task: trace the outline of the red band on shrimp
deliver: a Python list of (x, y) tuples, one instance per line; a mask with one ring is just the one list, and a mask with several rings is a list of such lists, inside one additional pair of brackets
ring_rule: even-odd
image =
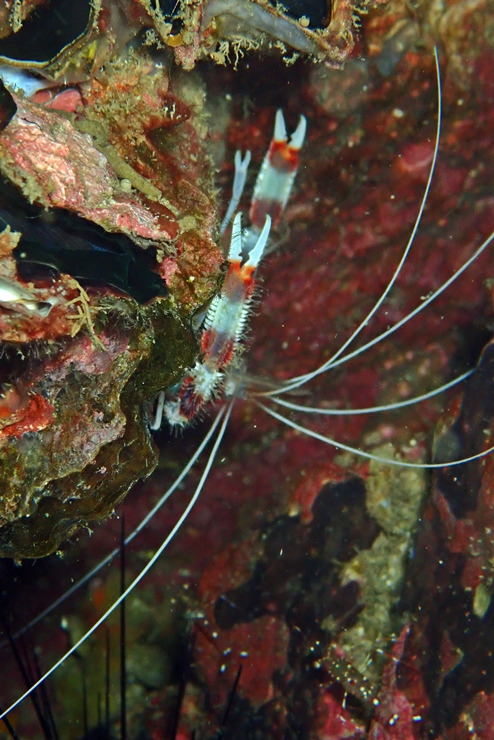
[(269, 165), (281, 173), (290, 173), (297, 170), (299, 162), (299, 149), (291, 147), (284, 140), (283, 142), (273, 141), (270, 146), (268, 153)]

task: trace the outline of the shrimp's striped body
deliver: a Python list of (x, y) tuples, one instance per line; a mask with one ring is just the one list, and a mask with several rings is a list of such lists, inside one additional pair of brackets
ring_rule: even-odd
[[(196, 417), (205, 405), (214, 398), (223, 379), (224, 371), (231, 363), (238, 343), (241, 338), (248, 315), (250, 302), (255, 286), (254, 275), (256, 268), (260, 261), (268, 238), (271, 222), (269, 215), (253, 248), (248, 254), (247, 262), (242, 263), (242, 239), (240, 213), (236, 214), (228, 259), (229, 266), (221, 292), (214, 298), (205, 318), (205, 326), (201, 339), (201, 358), (189, 372), (181, 383), (176, 399), (165, 401), (165, 414), (169, 424), (183, 426)], [(156, 420), (152, 426), (160, 427), (160, 420)]]
[[(173, 397), (167, 399), (164, 391), (159, 395), (156, 416), (150, 428), (157, 429), (161, 426), (163, 412), (170, 425), (185, 426), (215, 397), (234, 358), (237, 347), (243, 335), (255, 289), (255, 274), (265, 252), (272, 224), (277, 225), (288, 200), (299, 164), (299, 151), (305, 138), (306, 121), (303, 116), (289, 142), (282, 112), (277, 111), (273, 139), (265, 157), (256, 182), (250, 213), (251, 224), (243, 234), (241, 223), (241, 214), (237, 213), (234, 220), (228, 257), (228, 268), (221, 291), (213, 300), (206, 314), (200, 346), (201, 355), (194, 367), (189, 370)], [(229, 216), (234, 212), (242, 193), (250, 152), (243, 158), (238, 151), (235, 157), (236, 172), (232, 199), (222, 226), (222, 232), (227, 228)]]

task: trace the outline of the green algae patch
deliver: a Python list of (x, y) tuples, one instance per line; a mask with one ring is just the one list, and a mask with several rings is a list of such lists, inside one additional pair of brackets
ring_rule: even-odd
[(144, 308), (131, 299), (113, 298), (104, 300), (104, 325), (97, 335), (104, 350), (83, 331), (62, 345), (41, 363), (32, 357), (26, 361), (28, 367), (22, 377), (22, 385), (50, 404), (54, 409), (52, 419), (37, 429), (37, 419), (24, 420), (24, 429), (34, 429), (20, 434), (9, 434), (9, 426), (4, 426), (0, 440), (0, 514), (4, 522), (0, 532), (0, 556), (19, 559), (41, 557), (53, 552), (79, 528), (108, 517), (137, 481), (147, 477), (157, 465), (157, 452), (148, 429), (147, 412), (157, 391), (177, 382), (185, 368), (194, 361), (196, 346), (191, 334), (180, 318), (171, 313), (168, 300), (157, 300)]

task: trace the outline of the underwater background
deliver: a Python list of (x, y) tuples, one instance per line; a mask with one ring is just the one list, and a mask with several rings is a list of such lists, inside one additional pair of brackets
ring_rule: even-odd
[[(425, 212), (392, 291), (354, 344), (363, 345), (408, 315), (465, 263), (494, 231), (493, 169), (494, 93), (494, 8), (490, 0), (271, 3), (266, 0), (40, 2), (7, 0), (0, 11), (0, 170), (0, 299), (0, 573), (3, 634), (0, 709), (6, 708), (72, 646), (134, 579), (182, 515), (200, 480), (206, 452), (148, 524), (124, 549), (120, 543), (136, 526), (184, 469), (226, 401), (220, 395), (207, 413), (183, 430), (149, 432), (156, 393), (177, 384), (198, 356), (201, 319), (222, 283), (228, 242), (218, 232), (232, 191), (234, 151), (250, 149), (253, 159), (240, 209), (247, 213), (253, 184), (272, 136), (275, 114), (282, 108), (290, 133), (304, 114), (308, 131), (290, 200), (261, 267), (254, 308), (234, 370), (246, 377), (197, 503), (158, 562), (116, 613), (45, 681), (34, 708), (28, 698), (10, 712), (0, 738), (240, 740), (493, 738), (494, 717), (493, 542), (494, 512), (492, 454), (455, 467), (447, 465), (493, 445), (492, 246), (418, 316), (353, 358), (314, 377), (284, 398), (312, 408), (365, 409), (420, 396), (471, 369), (472, 375), (449, 391), (392, 411), (326, 416), (270, 407), (322, 437), (415, 467), (385, 464), (328, 444), (265, 413), (254, 394), (316, 369), (337, 351), (385, 290), (411, 235), (429, 175), (440, 120), (439, 152)], [(115, 548), (117, 556), (47, 614), (45, 610)], [(434, 47), (439, 51), (439, 109)], [(445, 462), (436, 470), (421, 467), (431, 461)]]

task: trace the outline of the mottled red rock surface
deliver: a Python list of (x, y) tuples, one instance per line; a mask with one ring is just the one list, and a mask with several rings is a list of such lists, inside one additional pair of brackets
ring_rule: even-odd
[[(386, 740), (491, 738), (493, 713), (492, 618), (492, 457), (434, 472), (373, 462), (304, 435), (266, 415), (246, 393), (237, 403), (200, 500), (155, 569), (128, 600), (128, 733), (131, 738), (334, 739), (371, 737)], [(419, 4), (416, 14), (392, 1), (365, 18), (359, 48), (341, 71), (303, 59), (287, 68), (278, 57), (246, 55), (235, 70), (200, 66), (199, 74), (211, 112), (207, 154), (218, 156), (218, 209), (206, 217), (212, 234), (230, 194), (234, 150), (251, 148), (254, 174), (269, 143), (276, 108), (282, 107), (291, 131), (302, 111), (308, 118), (308, 137), (293, 195), (274, 241), (278, 245), (262, 266), (259, 298), (243, 358), (248, 373), (271, 384), (306, 373), (330, 358), (363, 320), (393, 274), (412, 231), (426, 183), (434, 147), (438, 110), (433, 45), (438, 43), (442, 80), (442, 131), (437, 165), (426, 208), (409, 256), (390, 295), (354, 344), (358, 347), (399, 321), (451, 276), (494, 230), (492, 182), (494, 95), (490, 78), (494, 44), (487, 3)], [(401, 329), (373, 347), (285, 397), (291, 402), (336, 409), (363, 408), (415, 397), (480, 364), (466, 383), (426, 402), (390, 412), (352, 416), (304, 416), (276, 409), (320, 434), (379, 456), (410, 462), (445, 461), (471, 455), (492, 445), (492, 251), (490, 247), (445, 293)], [(3, 569), (6, 597), (17, 624), (29, 619), (118, 542), (120, 522), (113, 521), (88, 536), (80, 534), (64, 547), (64, 557)], [(33, 640), (43, 648), (42, 666), (46, 668), (118, 592), (118, 564), (93, 577), (80, 600), (74, 596), (33, 630)], [(211, 424), (212, 413), (176, 438), (166, 428), (154, 437), (161, 454), (156, 472), (125, 499), (125, 527), (130, 532), (188, 462)], [(126, 553), (128, 583), (179, 518), (201, 475), (199, 464)], [(73, 659), (49, 686), (64, 738), (82, 737), (80, 668)], [(105, 631), (89, 644), (84, 662), (94, 679), (89, 701), (89, 727), (98, 724), (97, 695), (104, 693)], [(112, 733), (119, 738), (116, 623), (110, 624)], [(81, 331), (70, 342), (71, 351), (84, 342), (81, 363), (96, 362), (102, 351)], [(110, 126), (111, 142), (119, 154), (130, 130)], [(144, 177), (151, 179), (148, 161), (140, 150), (130, 164)], [(13, 389), (9, 408), (17, 419), (24, 407)], [(11, 713), (20, 727), (28, 726), (27, 709)], [(109, 328), (96, 326), (96, 334), (105, 345)], [(68, 616), (68, 633), (58, 629), (60, 614)], [(20, 609), (28, 588), (32, 607)], [(3, 688), (5, 705), (17, 690)], [(138, 403), (132, 418), (143, 429)], [(54, 407), (54, 397), (37, 390)]]

